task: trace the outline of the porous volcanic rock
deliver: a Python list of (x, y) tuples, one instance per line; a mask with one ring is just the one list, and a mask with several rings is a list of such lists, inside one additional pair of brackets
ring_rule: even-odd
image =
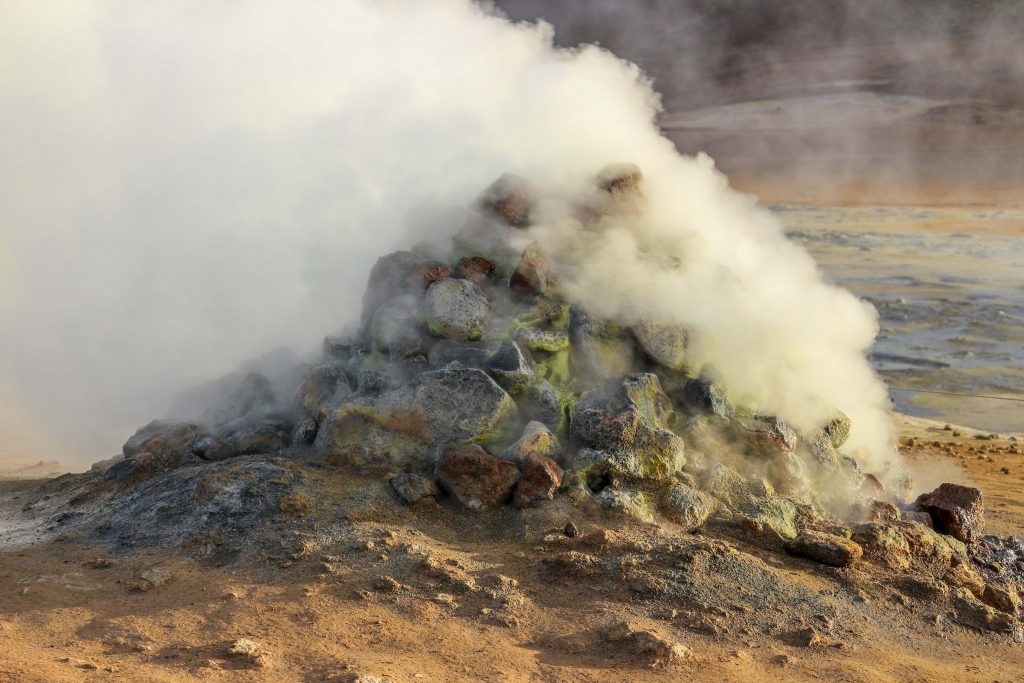
[(411, 294), (403, 294), (381, 304), (371, 319), (369, 326), (369, 336), (375, 346), (387, 352), (392, 360), (398, 360), (418, 353), (422, 350), (423, 342), (418, 323), (420, 304), (419, 298)]
[(508, 447), (503, 453), (504, 458), (518, 462), (531, 453), (535, 453), (555, 459), (561, 454), (561, 445), (553, 432), (542, 422), (532, 421), (525, 426), (522, 434), (519, 439)]
[(458, 279), (465, 279), (479, 285), (493, 277), (496, 271), (496, 265), (492, 260), (479, 256), (469, 256), (460, 259), (452, 273), (451, 277)]
[(518, 461), (521, 477), (514, 491), (513, 500), (516, 507), (523, 508), (554, 499), (554, 494), (561, 482), (563, 471), (551, 458), (536, 452), (531, 452)]
[(430, 332), (436, 336), (467, 340), (477, 340), (483, 336), (490, 307), (488, 301), (477, 285), (469, 281), (451, 278), (441, 278), (433, 283), (428, 289), (424, 301), (424, 313), (427, 326)]
[(516, 227), (524, 227), (529, 223), (531, 203), (529, 184), (525, 179), (507, 172), (490, 185), (481, 195), (478, 200), (479, 205), (484, 209), (502, 218), (508, 225)]
[(649, 318), (644, 318), (631, 329), (641, 348), (655, 361), (666, 368), (678, 369), (685, 368), (688, 334), (684, 326), (676, 324), (665, 324)]
[(684, 485), (676, 485), (669, 491), (665, 501), (666, 515), (678, 524), (692, 531), (703, 525), (720, 504), (714, 497), (695, 488)]
[(982, 534), (984, 525), (983, 497), (981, 491), (975, 488), (945, 482), (932, 492), (920, 495), (915, 504), (916, 508), (930, 514), (936, 530), (951, 535), (967, 544)]
[(520, 477), (519, 468), (513, 463), (491, 455), (475, 444), (469, 444), (450, 448), (443, 453), (436, 465), (436, 475), (442, 487), (469, 509), (476, 510), (495, 507), (509, 500)]

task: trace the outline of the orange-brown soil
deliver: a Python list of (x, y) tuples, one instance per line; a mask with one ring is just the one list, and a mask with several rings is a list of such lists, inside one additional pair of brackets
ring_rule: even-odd
[[(259, 562), (238, 564), (197, 558), (193, 548), (114, 550), (66, 538), (0, 552), (0, 681), (344, 681), (367, 675), (398, 681), (761, 681), (766, 679), (869, 681), (1024, 681), (1024, 649), (1001, 634), (982, 633), (951, 623), (942, 608), (892, 589), (892, 571), (865, 561), (846, 571), (823, 567), (740, 535), (719, 540), (664, 526), (582, 523), (581, 538), (533, 536), (516, 541), (497, 529), (509, 519), (500, 512), (472, 516), (437, 504), (410, 509), (396, 503), (370, 514), (346, 515), (359, 540), (330, 550), (318, 542), (318, 531), (297, 533), (286, 554), (267, 549)], [(1020, 535), (1024, 527), (1024, 456), (1008, 437), (979, 441), (972, 432), (907, 418), (903, 422), (904, 450), (910, 460), (984, 489), (989, 531)], [(721, 578), (728, 592), (697, 592), (685, 601), (658, 582), (686, 569), (701, 553), (740, 560), (754, 572), (746, 579)], [(690, 649), (691, 654), (672, 663), (656, 663), (608, 637), (609, 627), (622, 620)], [(344, 487), (344, 477), (323, 477), (281, 509), (295, 515), (324, 513), (321, 532), (330, 532), (331, 487)], [(22, 481), (2, 484), (0, 515), (17, 507), (37, 484)], [(772, 589), (798, 598), (754, 610), (748, 598)], [(148, 585), (139, 576), (154, 568), (165, 570), (166, 584)], [(249, 654), (228, 654), (238, 639), (250, 639), (256, 649)]]

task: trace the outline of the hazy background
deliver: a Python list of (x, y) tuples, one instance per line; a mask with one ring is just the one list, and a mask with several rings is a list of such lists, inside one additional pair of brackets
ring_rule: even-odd
[(1014, 0), (637, 0), (497, 0), (513, 18), (528, 19), (541, 16), (554, 24), (561, 45), (595, 41), (645, 68), (664, 97), (663, 127), (684, 152), (708, 151), (736, 185), (771, 199), (861, 203), (941, 203), (1024, 204), (1024, 67), (1024, 3)]

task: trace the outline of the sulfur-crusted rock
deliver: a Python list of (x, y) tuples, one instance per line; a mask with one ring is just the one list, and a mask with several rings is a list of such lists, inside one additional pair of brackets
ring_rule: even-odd
[(945, 482), (932, 492), (919, 496), (914, 507), (929, 513), (937, 530), (967, 543), (982, 535), (984, 523), (984, 515), (982, 493), (978, 489)]
[[(671, 404), (664, 392), (656, 375), (641, 373), (627, 376), (619, 381), (611, 381), (578, 402), (574, 407), (571, 425), (573, 439), (586, 446), (589, 453), (578, 453), (575, 465), (577, 469), (596, 469), (613, 476), (641, 479), (669, 479), (685, 465), (684, 444), (682, 439), (667, 429), (666, 422), (671, 413)], [(594, 457), (594, 453), (605, 454), (598, 460)]]
[(404, 294), (389, 300), (380, 305), (371, 319), (368, 329), (369, 337), (375, 347), (388, 353), (391, 360), (398, 360), (422, 352), (423, 342), (419, 327), (420, 299), (412, 294)]
[(942, 580), (947, 584), (955, 588), (962, 588), (967, 590), (975, 597), (980, 599), (985, 594), (986, 584), (984, 578), (968, 561), (959, 561), (954, 563), (946, 573), (942, 576)]
[(520, 438), (506, 449), (503, 454), (506, 459), (517, 461), (521, 460), (531, 453), (535, 453), (557, 460), (561, 453), (561, 446), (557, 438), (545, 424), (535, 421), (531, 421), (526, 425)]
[(592, 500), (593, 505), (606, 512), (615, 515), (628, 517), (649, 524), (655, 522), (655, 507), (650, 498), (645, 492), (635, 490), (618, 488), (609, 486), (600, 491)]
[(837, 449), (841, 447), (847, 440), (852, 428), (852, 422), (849, 417), (842, 413), (837, 413), (829, 423), (825, 426), (823, 430), (828, 437), (833, 447)]
[(797, 537), (786, 544), (786, 549), (792, 553), (832, 566), (841, 567), (848, 566), (862, 557), (863, 551), (859, 545), (848, 539), (831, 534), (809, 530), (803, 530)]
[(680, 369), (685, 367), (688, 336), (686, 329), (682, 325), (661, 323), (648, 318), (644, 318), (631, 329), (642, 350), (656, 362), (664, 367), (672, 369)]
[(796, 448), (798, 439), (795, 431), (779, 418), (771, 416), (737, 417), (735, 421), (747, 443), (746, 450), (748, 454), (756, 456), (770, 458), (781, 452), (791, 452)]
[(607, 165), (600, 170), (595, 180), (600, 188), (610, 193), (630, 193), (638, 191), (644, 181), (644, 175), (640, 167), (635, 164), (627, 162), (620, 162)]
[(714, 497), (687, 485), (677, 485), (672, 487), (665, 499), (665, 514), (676, 523), (691, 531), (703, 525), (720, 504)]
[(554, 499), (554, 494), (561, 482), (563, 474), (562, 469), (551, 458), (536, 452), (530, 452), (517, 461), (521, 476), (513, 494), (513, 501), (516, 507), (523, 508)]
[(470, 444), (449, 448), (439, 459), (436, 468), (436, 475), (442, 487), (457, 499), (466, 507), (472, 510), (494, 507), (508, 501), (520, 477), (520, 472), (515, 464), (491, 455), (478, 446)]
[(589, 314), (581, 306), (573, 305), (570, 309), (568, 332), (570, 343), (572, 362), (577, 371), (585, 377), (597, 379), (615, 377), (628, 373), (637, 366), (635, 350), (631, 339), (620, 326), (610, 322), (601, 320)]
[(440, 445), (487, 438), (504, 427), (514, 414), (515, 404), (511, 397), (480, 369), (451, 365), (438, 370), (420, 373), (410, 383), (375, 396), (358, 399), (342, 406), (322, 425), (314, 446), (325, 462), (337, 466), (346, 465), (362, 468), (404, 469), (409, 466), (426, 466), (432, 463), (434, 450)]
[(514, 332), (514, 340), (523, 347), (537, 351), (543, 351), (552, 353), (569, 349), (569, 336), (563, 332), (547, 330), (535, 327), (521, 327)]
[(904, 569), (910, 566), (911, 560), (911, 551), (907, 540), (899, 527), (894, 525), (871, 522), (858, 525), (853, 528), (852, 540), (863, 548), (865, 559), (895, 569)]
[(470, 281), (450, 278), (441, 278), (433, 283), (428, 289), (424, 301), (424, 314), (429, 331), (436, 336), (456, 339), (471, 340), (479, 339), (483, 336), (489, 310), (489, 303), (477, 286)]
[(396, 494), (408, 504), (412, 505), (426, 498), (439, 496), (440, 491), (437, 485), (433, 480), (411, 473), (403, 473), (391, 478), (390, 483)]

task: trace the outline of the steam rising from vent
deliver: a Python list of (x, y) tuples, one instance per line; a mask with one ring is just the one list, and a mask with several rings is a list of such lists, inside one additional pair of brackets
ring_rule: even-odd
[[(84, 462), (107, 456), (135, 427), (166, 408), (165, 397), (279, 345), (313, 349), (324, 332), (358, 323), (366, 274), (379, 254), (418, 242), (441, 253), (468, 217), (465, 208), (489, 180), (509, 171), (528, 180), (538, 196), (532, 224), (520, 234), (521, 245), (539, 240), (566, 295), (600, 316), (633, 326), (645, 318), (686, 324), (691, 358), (717, 373), (735, 403), (748, 404), (811, 432), (841, 409), (853, 419), (849, 447), (869, 471), (883, 472), (893, 457), (886, 392), (864, 358), (878, 327), (871, 308), (824, 282), (808, 254), (786, 240), (777, 221), (751, 198), (731, 191), (708, 157), (682, 158), (654, 125), (659, 99), (637, 68), (594, 46), (555, 50), (550, 26), (512, 23), (466, 0), (343, 3), (71, 3), (58, 13), (51, 3), (8, 2), (0, 12), (0, 62), (15, 66), (0, 76), (0, 201), (5, 213), (0, 245), (0, 400), (20, 406), (33, 418), (22, 424), (0, 415), (0, 459), (14, 441), (76, 454)], [(633, 161), (644, 171), (643, 194), (589, 216), (586, 203), (602, 201), (590, 181), (607, 163)]]

